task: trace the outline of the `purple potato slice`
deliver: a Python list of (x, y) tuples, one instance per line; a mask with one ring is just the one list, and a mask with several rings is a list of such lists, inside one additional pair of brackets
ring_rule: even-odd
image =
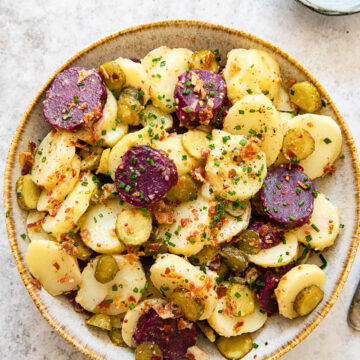
[(256, 221), (249, 226), (248, 229), (256, 231), (259, 235), (261, 240), (261, 249), (268, 249), (273, 247), (277, 245), (281, 242), (281, 238), (283, 234), (283, 231), (281, 230), (276, 226), (270, 223), (266, 223), (261, 221)]
[(178, 182), (178, 175), (176, 165), (168, 157), (158, 150), (145, 145), (140, 145), (131, 148), (123, 155), (122, 162), (117, 169), (115, 175), (115, 184), (119, 193), (125, 201), (135, 206), (141, 207), (148, 206), (158, 201), (165, 196), (168, 190)]
[(222, 120), (226, 114), (226, 109), (225, 104), (227, 91), (225, 82), (222, 76), (211, 71), (200, 69), (195, 69), (181, 74), (178, 78), (178, 82), (175, 88), (174, 95), (176, 106), (176, 113), (181, 125), (195, 125), (199, 124), (207, 125), (211, 124), (215, 127), (220, 127)]
[(287, 164), (283, 164), (268, 172), (264, 182), (263, 187), (260, 191), (260, 198), (266, 215), (276, 222), (288, 228), (292, 228), (304, 224), (310, 217), (313, 211), (314, 201), (314, 186), (313, 182), (302, 170), (301, 166), (292, 165), (291, 170)]
[(100, 118), (107, 98), (107, 94), (106, 89), (99, 74), (93, 69), (81, 67), (74, 67), (65, 70), (56, 75), (56, 76), (46, 93), (46, 98), (43, 104), (43, 112), (46, 122), (55, 127), (62, 129), (71, 131), (79, 128), (86, 124), (91, 125), (92, 122)]
[(148, 313), (142, 315), (139, 319), (135, 330), (134, 337), (135, 342), (139, 345), (143, 343), (154, 343), (163, 351), (163, 360), (177, 360), (181, 358), (186, 354), (188, 349), (196, 344), (199, 333), (196, 325), (191, 324), (191, 326), (184, 329), (179, 329), (178, 324), (178, 319), (171, 318), (163, 319), (157, 314), (155, 310), (150, 309)]

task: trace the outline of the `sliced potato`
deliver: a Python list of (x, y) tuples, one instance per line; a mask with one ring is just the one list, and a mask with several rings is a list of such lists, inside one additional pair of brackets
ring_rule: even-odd
[(198, 321), (197, 324), (201, 331), (210, 342), (214, 343), (216, 339), (216, 335), (212, 328), (209, 326), (208, 325), (206, 321)]
[(305, 264), (308, 260), (310, 256), (311, 252), (311, 249), (309, 245), (307, 246), (303, 245), (300, 241), (298, 244), (298, 248), (296, 260), (298, 264)]
[(35, 183), (37, 185), (49, 190), (55, 186), (58, 181), (58, 176), (59, 172), (69, 167), (69, 164), (74, 157), (75, 153), (75, 148), (76, 136), (74, 133), (63, 131), (53, 129), (42, 141), (35, 156), (35, 161), (31, 173), (32, 179)]
[(42, 240), (36, 240), (38, 241), (31, 242), (26, 253), (25, 260), (30, 272), (41, 284), (47, 292), (54, 296), (61, 294), (68, 291), (75, 290), (80, 283), (81, 279), (80, 270), (76, 258), (62, 250), (60, 244), (54, 241)]
[[(244, 135), (231, 135), (227, 132), (219, 130), (214, 130), (213, 133), (212, 147), (205, 166), (206, 177), (210, 185), (214, 192), (229, 201), (246, 200), (258, 192), (266, 176), (267, 171), (265, 155), (255, 144), (251, 144)], [(247, 148), (252, 155), (248, 155)]]
[(292, 232), (285, 232), (284, 235), (284, 240), (279, 244), (271, 248), (263, 249), (256, 254), (248, 254), (249, 261), (257, 265), (264, 267), (276, 267), (283, 266), (288, 264), (296, 258), (297, 254), (297, 249), (298, 245), (297, 238)]
[(177, 168), (178, 174), (180, 176), (185, 174), (196, 168), (201, 164), (200, 160), (194, 158), (188, 154), (183, 146), (182, 141), (182, 136), (175, 133), (171, 133), (161, 138), (162, 139), (152, 144), (157, 149), (162, 150), (167, 153), (170, 159), (173, 160)]
[(26, 224), (27, 222), (27, 234), (30, 241), (43, 240), (47, 240), (54, 241), (57, 239), (45, 232), (42, 227), (42, 224), (46, 215), (46, 213), (44, 212), (40, 212), (35, 210), (31, 210), (28, 214)]
[(329, 116), (309, 114), (303, 114), (295, 117), (287, 123), (287, 130), (294, 129), (300, 129), (305, 130), (312, 136), (315, 141), (315, 150), (306, 158), (300, 161), (299, 165), (303, 167), (305, 172), (310, 178), (314, 179), (326, 174), (341, 152), (342, 144), (342, 137), (340, 128), (336, 122)]
[(321, 96), (319, 92), (313, 84), (308, 81), (296, 82), (289, 90), (290, 99), (294, 104), (298, 106), (305, 111), (309, 113), (315, 112), (321, 109), (322, 105)]
[(233, 104), (237, 101), (250, 94), (264, 94), (277, 105), (279, 97), (280, 87), (281, 82), (279, 65), (271, 54), (263, 50), (251, 49), (233, 49), (228, 53), (226, 66), (224, 70), (224, 76), (227, 86), (228, 96)]
[(214, 53), (214, 51), (207, 49), (203, 50), (196, 51), (192, 54), (190, 67), (192, 68), (190, 69), (202, 69), (218, 73), (220, 69), (219, 59), (217, 57), (220, 55)]
[(173, 119), (171, 115), (163, 111), (159, 108), (152, 105), (147, 105), (149, 106), (146, 106), (143, 112), (141, 120), (141, 124), (145, 127), (150, 125), (151, 124), (157, 125), (159, 126), (161, 130), (168, 130), (172, 128), (173, 126)]
[(143, 93), (142, 103), (145, 104), (149, 100), (150, 96), (150, 87), (151, 83), (148, 75), (146, 70), (142, 64), (133, 61), (125, 58), (120, 57), (115, 60), (121, 67), (125, 74), (126, 78), (125, 87), (132, 87), (138, 90), (142, 90), (144, 94)]
[(199, 160), (203, 159), (202, 152), (203, 149), (208, 149), (210, 142), (210, 141), (207, 137), (207, 133), (203, 131), (194, 129), (196, 130), (190, 130), (182, 135), (181, 140), (182, 140), (182, 144), (187, 152), (188, 153), (194, 158)]
[(107, 254), (120, 253), (125, 251), (125, 246), (118, 238), (116, 234), (116, 221), (119, 213), (130, 207), (124, 203), (122, 206), (119, 199), (113, 199), (89, 207), (89, 208), (79, 221), (81, 238), (88, 247), (97, 252)]
[(145, 300), (138, 305), (134, 308), (128, 311), (125, 316), (122, 329), (122, 334), (124, 341), (128, 346), (133, 348), (137, 346), (133, 336), (134, 335), (139, 318), (148, 310), (145, 309), (150, 309), (156, 307), (162, 308), (166, 305), (166, 301), (162, 299), (148, 299), (150, 300)]
[(159, 225), (159, 229), (156, 238), (162, 240), (168, 247), (170, 252), (187, 256), (193, 255), (199, 252), (206, 245), (207, 239), (207, 227), (208, 229), (210, 219), (208, 213), (209, 207), (209, 203), (200, 197), (198, 197), (196, 201), (184, 202), (177, 206), (173, 209), (175, 222), (172, 224), (163, 224)]
[(298, 315), (294, 309), (294, 303), (297, 296), (302, 290), (310, 286), (314, 285), (323, 290), (326, 279), (326, 275), (317, 265), (309, 264), (302, 264), (304, 265), (299, 265), (293, 268), (282, 277), (275, 291), (276, 298), (279, 306), (279, 313), (285, 317), (291, 319), (298, 317)]
[[(130, 304), (136, 305), (140, 300), (142, 296), (141, 290), (145, 287), (146, 281), (145, 275), (141, 263), (125, 256), (119, 255), (113, 255), (120, 269), (112, 280), (103, 284), (97, 281), (95, 277), (95, 273), (99, 257), (88, 263), (81, 275), (81, 280), (80, 289), (75, 300), (85, 309), (91, 312), (112, 315), (117, 315), (126, 312), (129, 308)], [(138, 289), (137, 293), (134, 289)]]
[(78, 221), (88, 208), (91, 196), (97, 188), (97, 185), (94, 181), (91, 173), (84, 173), (80, 178), (74, 188), (61, 205), (58, 210), (55, 216), (47, 215), (43, 224), (43, 229), (47, 232), (55, 236), (68, 232), (76, 228)]
[(208, 273), (206, 274), (179, 256), (171, 254), (163, 254), (158, 256), (157, 260), (150, 270), (151, 275), (151, 279), (155, 287), (163, 291), (168, 299), (176, 289), (185, 289), (193, 292), (204, 306), (204, 311), (199, 320), (205, 320), (212, 314), (216, 305), (217, 295), (214, 289), (216, 277)]
[(227, 287), (226, 300), (229, 308), (231, 308), (234, 316), (244, 316), (252, 314), (255, 310), (255, 299), (252, 293), (247, 285), (240, 284), (234, 283), (235, 284), (230, 284), (228, 288)]
[(120, 240), (127, 246), (138, 246), (146, 242), (150, 237), (152, 230), (152, 217), (150, 212), (142, 209), (128, 209), (130, 210), (125, 210), (119, 213), (116, 223), (116, 232)]
[(261, 140), (259, 146), (266, 155), (266, 161), (268, 167), (275, 162), (283, 143), (283, 126), (282, 121), (278, 112), (269, 99), (263, 95), (249, 95), (244, 97), (230, 108), (228, 113), (224, 120), (223, 130), (236, 135), (254, 136)]
[[(217, 305), (214, 311), (208, 320), (209, 325), (217, 332), (220, 336), (229, 337), (240, 335), (244, 333), (248, 333), (253, 332), (259, 329), (263, 326), (267, 319), (267, 313), (263, 312), (256, 301), (254, 312), (248, 315), (244, 316), (233, 316), (233, 314), (229, 314), (227, 310), (227, 302), (225, 296), (217, 300)], [(225, 282), (221, 285), (228, 287), (229, 283)]]
[(251, 336), (248, 334), (244, 334), (235, 337), (227, 338), (223, 337), (219, 337), (216, 343), (217, 346), (222, 355), (228, 359), (233, 360), (238, 360), (242, 358), (252, 350), (253, 346), (253, 342)]
[(151, 99), (153, 103), (164, 111), (170, 113), (175, 111), (174, 91), (180, 74), (184, 73), (189, 65), (191, 60), (192, 51), (184, 48), (176, 48), (172, 49), (166, 46), (162, 46), (153, 50), (142, 59), (142, 63), (150, 79), (150, 87)]
[(122, 157), (132, 146), (143, 145), (153, 145), (151, 140), (155, 135), (161, 133), (161, 129), (155, 126), (153, 127), (146, 127), (138, 131), (128, 134), (121, 139), (111, 150), (109, 158), (109, 170), (114, 181), (115, 178), (115, 173), (117, 168), (121, 163)]
[(37, 211), (47, 211), (51, 213), (53, 209), (57, 209), (56, 208), (74, 188), (79, 179), (81, 161), (79, 156), (75, 155), (67, 168), (59, 172), (59, 175), (57, 183), (51, 189), (47, 190), (43, 189), (41, 193), (37, 203)]
[(109, 169), (109, 160), (111, 149), (107, 148), (102, 152), (100, 160), (97, 171), (95, 172), (98, 173), (107, 174)]
[(37, 203), (40, 196), (41, 189), (34, 183), (30, 174), (19, 177), (16, 183), (16, 188), (17, 200), (18, 204), (21, 209), (26, 210), (36, 209)]
[(337, 206), (332, 204), (322, 193), (318, 193), (316, 198), (314, 200), (314, 210), (308, 222), (303, 225), (299, 228), (293, 230), (294, 235), (297, 237), (298, 241), (306, 245), (310, 245), (312, 249), (321, 251), (328, 247), (333, 245), (339, 232), (340, 222), (339, 214)]
[(295, 129), (291, 129), (287, 131), (284, 137), (283, 142), (283, 147), (282, 151), (285, 157), (290, 160), (294, 158), (299, 161), (305, 159), (313, 153), (315, 149), (315, 141), (308, 131), (300, 128)]
[(284, 114), (286, 114), (292, 115), (289, 113), (296, 113), (296, 106), (293, 106), (295, 105), (291, 103), (288, 92), (281, 86), (280, 89), (279, 94), (279, 98), (276, 107), (278, 111)]
[(197, 195), (197, 190), (198, 192), (197, 186), (195, 182), (191, 176), (186, 174), (179, 177), (176, 185), (170, 188), (165, 197), (170, 201), (175, 202), (179, 201), (180, 202), (187, 202), (195, 199)]

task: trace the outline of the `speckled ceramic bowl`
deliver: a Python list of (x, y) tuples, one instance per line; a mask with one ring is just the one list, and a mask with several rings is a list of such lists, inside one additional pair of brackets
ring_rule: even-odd
[[(119, 57), (141, 58), (149, 51), (161, 45), (167, 45), (171, 47), (185, 47), (193, 50), (207, 48), (220, 50), (221, 54), (225, 54), (231, 49), (240, 47), (264, 49), (273, 54), (279, 63), (284, 81), (291, 79), (302, 80), (308, 79), (315, 84), (328, 104), (321, 112), (332, 116), (342, 128), (344, 143), (343, 152), (345, 159), (336, 161), (337, 171), (334, 176), (316, 180), (316, 185), (319, 190), (324, 191), (339, 208), (341, 216), (341, 222), (345, 224), (334, 246), (325, 253), (329, 265), (325, 270), (328, 278), (325, 288), (325, 298), (319, 307), (308, 317), (295, 320), (288, 320), (279, 316), (271, 316), (264, 328), (254, 334), (254, 341), (260, 346), (245, 358), (253, 359), (256, 354), (258, 359), (277, 359), (305, 339), (328, 313), (341, 291), (350, 269), (358, 246), (359, 210), (359, 165), (356, 149), (350, 131), (327, 93), (318, 82), (302, 65), (278, 48), (247, 33), (198, 21), (183, 21), (177, 20), (154, 23), (131, 28), (112, 35), (97, 42), (75, 55), (64, 64), (57, 73), (70, 66), (79, 66), (96, 67), (107, 60)], [(52, 297), (43, 290), (39, 291), (30, 282), (31, 278), (24, 261), (24, 256), (28, 243), (19, 236), (26, 231), (25, 220), (27, 215), (17, 207), (15, 189), (16, 180), (20, 174), (19, 153), (26, 149), (29, 141), (44, 137), (49, 130), (43, 119), (42, 104), (46, 90), (56, 74), (52, 75), (36, 96), (21, 120), (10, 146), (6, 164), (4, 186), (4, 204), (9, 239), (18, 269), (25, 285), (35, 304), (46, 320), (61, 336), (77, 349), (92, 359), (112, 359), (133, 360), (134, 356), (131, 350), (113, 346), (105, 333), (88, 327), (84, 324), (84, 316), (76, 313), (64, 297)], [(211, 355), (211, 359), (222, 359), (215, 346), (200, 340), (200, 346)]]

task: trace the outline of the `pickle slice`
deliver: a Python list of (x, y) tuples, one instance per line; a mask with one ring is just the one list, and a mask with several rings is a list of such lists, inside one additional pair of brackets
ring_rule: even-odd
[(110, 153), (111, 149), (109, 147), (102, 152), (99, 163), (98, 168), (96, 173), (107, 174), (109, 170), (109, 161)]
[(261, 248), (261, 240), (259, 235), (256, 231), (252, 230), (245, 230), (239, 235), (238, 240), (236, 243), (237, 248), (238, 248), (247, 254), (256, 254), (260, 252)]
[(213, 71), (213, 72), (218, 73), (220, 69), (220, 66), (217, 55), (215, 55), (213, 51), (212, 51), (208, 49), (204, 50), (196, 51), (192, 54), (191, 59), (191, 63), (190, 65), (191, 69), (201, 69)]
[(311, 313), (321, 302), (325, 293), (316, 285), (312, 285), (303, 289), (300, 293), (296, 296), (294, 304), (294, 310), (301, 316), (305, 316)]
[(190, 297), (191, 293), (185, 289), (176, 289), (171, 296), (172, 302), (178, 306), (181, 310), (185, 317), (190, 321), (194, 322), (199, 320), (202, 315), (204, 311), (204, 305), (198, 299)]
[(104, 284), (114, 279), (119, 269), (118, 265), (114, 257), (110, 255), (104, 255), (99, 257), (96, 267), (94, 276), (97, 281), (103, 284)]
[(232, 201), (227, 201), (225, 205), (225, 211), (230, 215), (237, 218), (242, 216), (245, 212), (249, 204), (248, 200), (244, 201), (236, 200), (238, 201), (230, 202)]
[(114, 90), (121, 90), (125, 84), (126, 80), (126, 77), (124, 72), (119, 64), (115, 61), (108, 61), (100, 66), (99, 71), (101, 77), (108, 88)]
[(38, 200), (40, 196), (41, 191), (39, 187), (34, 183), (30, 174), (29, 174), (19, 177), (16, 183), (16, 187), (17, 199), (19, 207), (23, 209), (23, 210), (27, 210), (36, 209)]
[(248, 286), (236, 283), (230, 285), (227, 289), (226, 298), (227, 306), (232, 309), (234, 316), (245, 316), (251, 314), (255, 311), (255, 300), (253, 295)]
[(82, 149), (79, 154), (81, 159), (81, 163), (80, 168), (81, 171), (89, 170), (93, 170), (97, 168), (100, 161), (100, 160), (103, 150), (101, 147), (91, 147), (87, 150)]
[(189, 260), (195, 265), (207, 264), (210, 261), (219, 253), (219, 251), (217, 247), (209, 245), (206, 245), (200, 252), (190, 257)]
[(216, 342), (218, 348), (222, 355), (228, 359), (234, 360), (238, 360), (242, 358), (252, 350), (253, 346), (253, 342), (251, 336), (248, 334), (241, 334), (243, 335), (227, 338), (223, 337), (219, 337)]
[(189, 131), (183, 134), (181, 138), (182, 144), (187, 152), (193, 157), (196, 159), (200, 160), (203, 158), (202, 155), (202, 149), (208, 149), (208, 147), (210, 143), (209, 139), (207, 137), (208, 134), (206, 132), (199, 130), (189, 130)]
[(138, 360), (152, 360), (153, 358), (161, 360), (163, 359), (163, 355), (161, 349), (155, 344), (147, 343), (143, 343), (138, 346), (135, 351), (135, 359)]
[(321, 109), (322, 105), (321, 98), (320, 94), (317, 89), (313, 84), (308, 81), (304, 81), (293, 84), (289, 91), (289, 96), (291, 101), (305, 111), (311, 113), (315, 112)]
[(170, 201), (175, 202), (177, 201), (182, 202), (186, 202), (195, 199), (195, 198), (197, 194), (197, 187), (195, 182), (190, 175), (186, 174), (181, 176), (180, 176), (176, 185), (170, 188), (170, 189), (167, 193), (166, 198)]
[(216, 339), (216, 335), (213, 329), (208, 325), (206, 321), (198, 321), (197, 324), (201, 331), (210, 342), (214, 343)]
[(290, 160), (294, 158), (299, 161), (305, 159), (314, 152), (315, 148), (315, 141), (309, 132), (305, 130), (300, 128), (295, 128), (297, 129), (292, 129), (288, 130), (284, 137), (283, 142), (283, 153), (286, 158)]
[(232, 246), (227, 246), (222, 249), (222, 250), (220, 254), (224, 258), (227, 265), (234, 271), (241, 271), (239, 272), (245, 271), (248, 265), (248, 260), (246, 255), (240, 250)]
[(122, 334), (122, 330), (118, 328), (113, 328), (108, 334), (110, 339), (115, 346), (126, 347), (126, 345), (123, 339)]
[(88, 325), (94, 326), (104, 330), (109, 330), (109, 332), (112, 328), (111, 323), (111, 317), (105, 314), (96, 314), (92, 316), (87, 322)]

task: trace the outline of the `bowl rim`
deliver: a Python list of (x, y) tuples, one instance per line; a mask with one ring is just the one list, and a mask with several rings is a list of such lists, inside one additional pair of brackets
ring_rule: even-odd
[[(32, 283), (19, 250), (15, 234), (15, 221), (12, 215), (11, 199), (12, 195), (11, 189), (13, 173), (13, 166), (17, 148), (26, 124), (33, 109), (44, 92), (58, 73), (66, 68), (87, 52), (112, 39), (152, 28), (172, 26), (193, 26), (226, 32), (239, 37), (246, 38), (262, 46), (283, 57), (304, 74), (318, 89), (333, 111), (351, 152), (352, 163), (356, 184), (356, 191), (359, 195), (360, 185), (360, 164), (354, 140), (346, 123), (332, 100), (326, 91), (316, 78), (301, 64), (294, 58), (273, 44), (249, 33), (218, 24), (211, 23), (206, 21), (177, 19), (152, 22), (131, 27), (114, 33), (94, 42), (71, 57), (51, 75), (32, 100), (24, 113), (14, 134), (8, 151), (4, 173), (3, 202), (8, 237), (16, 265), (22, 280), (29, 294), (39, 311), (50, 326), (64, 339), (77, 350), (91, 359), (106, 360), (104, 356), (97, 353), (75, 338), (54, 319), (40, 297), (36, 288)], [(290, 341), (262, 359), (267, 360), (275, 360), (287, 353), (301, 342), (316, 328), (329, 312), (342, 290), (356, 255), (360, 240), (360, 197), (357, 196), (355, 227), (352, 236), (352, 242), (340, 277), (329, 299), (319, 314)]]

